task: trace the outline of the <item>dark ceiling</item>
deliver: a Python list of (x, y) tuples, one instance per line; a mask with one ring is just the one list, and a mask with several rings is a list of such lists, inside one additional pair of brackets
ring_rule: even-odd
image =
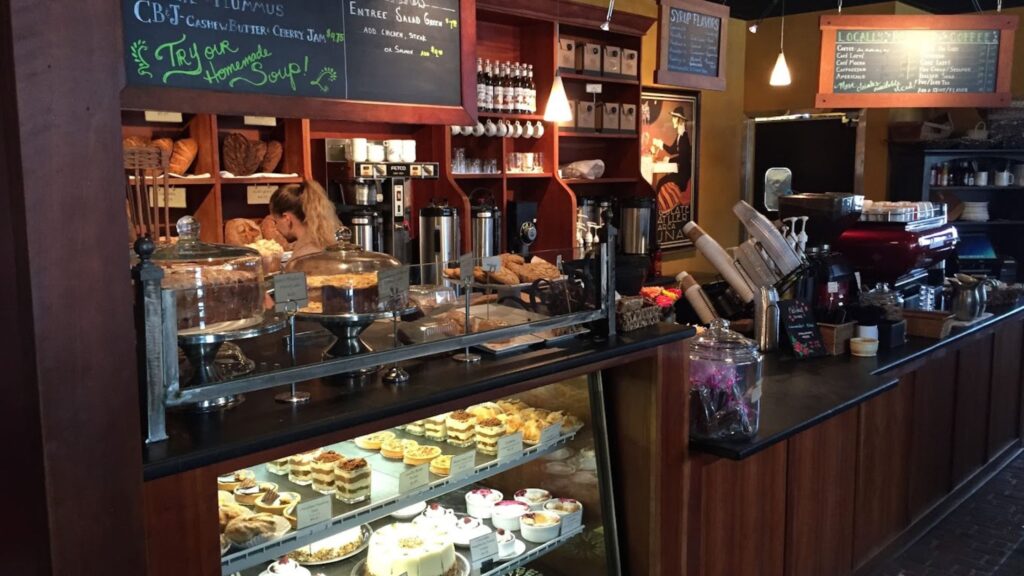
[[(781, 16), (783, 0), (778, 0), (773, 4), (773, 0), (726, 0), (724, 3), (731, 7), (732, 17), (748, 20), (755, 20), (767, 16)], [(974, 13), (976, 10), (971, 0), (903, 0), (904, 3), (937, 14)], [(837, 0), (785, 0), (785, 12), (789, 14), (828, 10), (835, 10), (838, 4)], [(843, 0), (844, 7), (881, 3), (877, 0)], [(978, 0), (981, 10), (994, 11), (996, 7), (996, 0)], [(1003, 7), (1007, 8), (1024, 5), (1024, 0), (1004, 0)]]

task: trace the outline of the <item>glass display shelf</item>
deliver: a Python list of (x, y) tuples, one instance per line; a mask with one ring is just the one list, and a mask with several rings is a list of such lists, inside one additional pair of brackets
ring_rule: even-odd
[(299, 506), (323, 499), (330, 499), (331, 517), (326, 521), (292, 530), (279, 538), (263, 544), (242, 549), (233, 546), (221, 558), (221, 572), (225, 576), (269, 563), (293, 550), (361, 525), (379, 520), (396, 511), (422, 501), (440, 496), (471, 485), (555, 451), (575, 437), (577, 430), (559, 431), (552, 441), (529, 445), (524, 444), (522, 451), (503, 458), (477, 452), (475, 445), (463, 448), (409, 434), (405, 431), (393, 430), (397, 438), (414, 440), (421, 445), (440, 447), (443, 453), (454, 456), (471, 452), (475, 453), (475, 463), (471, 471), (461, 476), (440, 476), (427, 472), (427, 481), (404, 490), (399, 489), (410, 483), (416, 467), (403, 464), (401, 460), (387, 459), (378, 452), (359, 448), (352, 439), (325, 447), (336, 451), (349, 458), (361, 457), (366, 459), (372, 471), (370, 500), (356, 504), (345, 504), (332, 495), (324, 495), (313, 490), (311, 486), (301, 486), (289, 481), (287, 475), (277, 475), (270, 472), (264, 463), (250, 468), (259, 482), (272, 482), (279, 485), (278, 492), (294, 492), (302, 496)]
[[(472, 568), (467, 576), (503, 576), (519, 568), (564, 545), (587, 529), (586, 525), (579, 525), (563, 531), (555, 538), (543, 543), (533, 543), (522, 538), (521, 531), (513, 531), (516, 538), (523, 546), (521, 554), (508, 558), (493, 558), (480, 562), (475, 560), (468, 546), (456, 546), (456, 552), (468, 559)], [(366, 550), (364, 549), (350, 557), (331, 563), (306, 566), (312, 574), (328, 576), (354, 576), (356, 567), (366, 559)], [(450, 492), (432, 501), (455, 511), (458, 516), (465, 516), (465, 495), (470, 489), (486, 487), (481, 485), (472, 485)], [(401, 520), (391, 517), (385, 517), (367, 523), (373, 531), (395, 522), (408, 522), (411, 520)], [(266, 568), (264, 564), (241, 571), (240, 576), (260, 576)], [(491, 520), (482, 520), (481, 524), (494, 532), (494, 527)]]

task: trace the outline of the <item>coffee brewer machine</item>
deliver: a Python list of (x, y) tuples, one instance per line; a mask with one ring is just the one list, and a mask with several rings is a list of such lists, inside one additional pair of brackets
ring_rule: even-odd
[(412, 263), (411, 242), (407, 224), (411, 217), (409, 200), (412, 192), (412, 181), (420, 179), (437, 179), (439, 172), (438, 164), (429, 162), (398, 163), (384, 162), (357, 162), (352, 160), (351, 139), (325, 139), (326, 168), (326, 184), (332, 200), (336, 203), (340, 219), (353, 230), (354, 240), (362, 246), (362, 242), (370, 243), (365, 248), (388, 253), (403, 263)]
[(458, 265), (460, 250), (459, 219), (457, 210), (443, 202), (435, 200), (419, 211), (419, 259), (421, 266), (421, 284), (443, 284), (443, 269)]
[(488, 189), (476, 189), (470, 195), (470, 200), (472, 204), (472, 218), (471, 222), (472, 240), (472, 249), (474, 258), (481, 259), (502, 253), (501, 238), (501, 222), (502, 212)]

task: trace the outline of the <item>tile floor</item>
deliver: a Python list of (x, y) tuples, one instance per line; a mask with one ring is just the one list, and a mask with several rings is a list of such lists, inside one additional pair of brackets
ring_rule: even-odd
[(1023, 453), (940, 523), (895, 559), (876, 570), (872, 576), (1024, 576), (1024, 455)]

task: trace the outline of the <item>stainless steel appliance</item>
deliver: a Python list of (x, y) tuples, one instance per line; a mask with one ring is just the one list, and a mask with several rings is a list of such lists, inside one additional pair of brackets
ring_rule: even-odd
[(645, 197), (636, 197), (620, 201), (620, 224), (621, 252), (632, 255), (649, 255), (653, 245), (653, 199)]
[(508, 205), (508, 226), (509, 250), (525, 257), (529, 256), (529, 249), (538, 240), (537, 215), (538, 204), (536, 202), (510, 201)]
[(496, 255), (501, 253), (501, 211), (493, 204), (487, 203), (472, 207), (472, 220), (471, 224), (472, 236), (472, 249), (475, 258), (483, 258)]
[(459, 261), (459, 227), (457, 210), (441, 202), (433, 201), (419, 212), (419, 253), (421, 268), (421, 283), (443, 284), (443, 269)]
[(379, 233), (382, 223), (379, 212), (371, 209), (359, 209), (351, 213), (349, 220), (349, 225), (352, 231), (352, 242), (367, 251), (379, 251), (382, 243), (381, 238)]

